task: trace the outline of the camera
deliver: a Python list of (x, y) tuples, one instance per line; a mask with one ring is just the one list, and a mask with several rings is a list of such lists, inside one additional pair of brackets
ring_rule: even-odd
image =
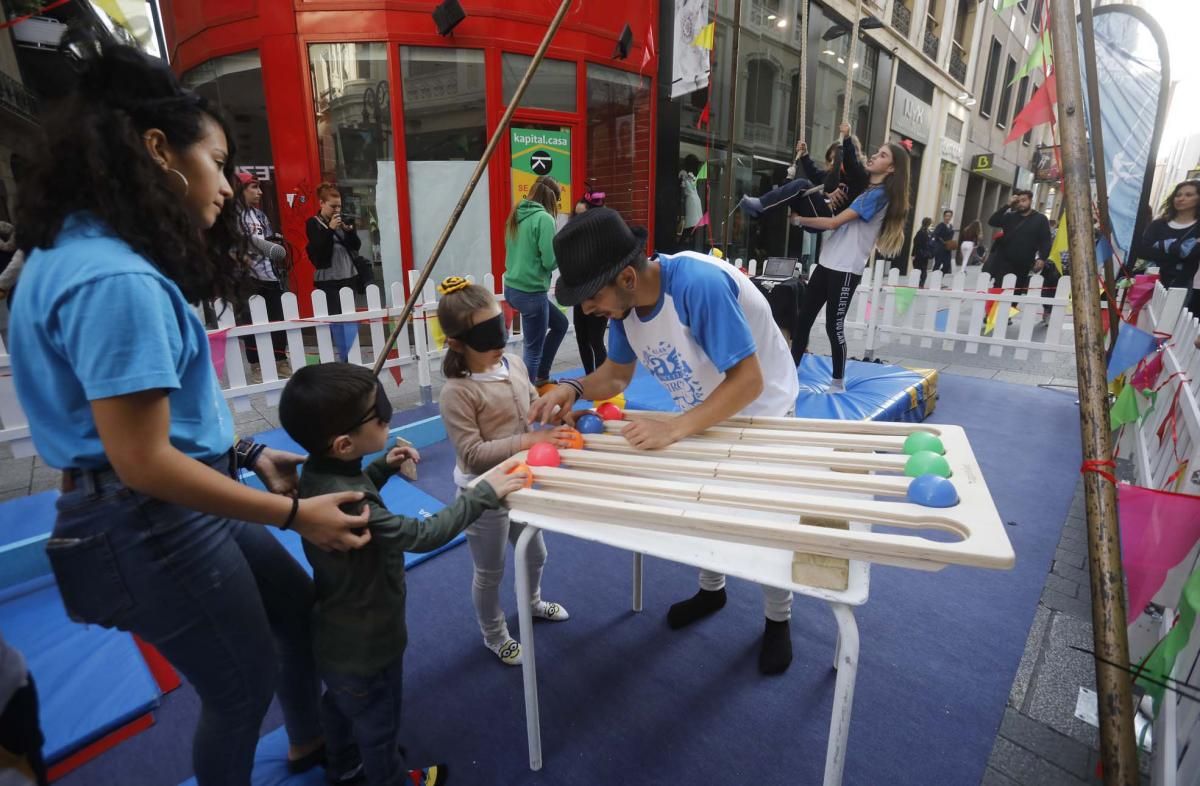
[(343, 213), (339, 215), (343, 224), (351, 225), (357, 222), (357, 216), (352, 214)]

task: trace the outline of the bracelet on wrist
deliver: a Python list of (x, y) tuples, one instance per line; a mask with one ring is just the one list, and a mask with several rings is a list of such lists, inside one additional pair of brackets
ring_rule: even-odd
[(564, 379), (558, 381), (558, 384), (565, 385), (575, 391), (576, 395), (575, 400), (577, 401), (584, 398), (582, 385), (576, 379)]
[(281, 530), (288, 530), (294, 522), (298, 513), (300, 502), (299, 497), (293, 497), (291, 510), (287, 518), (281, 526)]

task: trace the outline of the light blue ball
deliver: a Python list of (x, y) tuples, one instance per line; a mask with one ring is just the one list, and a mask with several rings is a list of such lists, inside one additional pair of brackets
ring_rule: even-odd
[(934, 474), (926, 474), (913, 479), (908, 488), (907, 497), (909, 502), (927, 507), (946, 508), (955, 506), (960, 500), (953, 482), (947, 479)]
[(585, 434), (602, 434), (605, 430), (603, 420), (597, 415), (589, 413), (579, 417), (576, 422), (576, 427), (579, 432)]

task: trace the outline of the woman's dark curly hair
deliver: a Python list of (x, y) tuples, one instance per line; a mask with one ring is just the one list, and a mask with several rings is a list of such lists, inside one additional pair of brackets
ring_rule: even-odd
[(172, 176), (154, 163), (144, 146), (143, 135), (149, 129), (160, 129), (174, 149), (184, 151), (203, 137), (206, 117), (216, 122), (225, 133), (229, 150), (225, 177), (234, 180), (233, 137), (221, 115), (204, 97), (183, 87), (166, 65), (124, 45), (92, 43), (81, 48), (76, 85), (42, 117), (42, 139), (21, 182), (18, 216), (22, 249), (51, 248), (68, 215), (86, 211), (101, 221), (134, 250), (174, 281), (191, 303), (216, 297), (240, 303), (244, 276), (236, 260), (243, 258), (245, 241), (237, 230), (234, 200), (227, 200), (219, 219), (207, 233), (199, 230), (190, 218), (180, 197), (169, 188)]

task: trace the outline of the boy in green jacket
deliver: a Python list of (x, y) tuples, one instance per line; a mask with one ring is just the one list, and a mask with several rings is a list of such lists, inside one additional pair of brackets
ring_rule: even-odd
[(368, 529), (372, 539), (361, 549), (329, 553), (304, 542), (305, 553), (313, 568), (316, 594), (313, 612), (314, 659), (327, 689), (321, 706), (327, 749), (327, 775), (331, 783), (361, 782), (363, 774), (372, 786), (415, 783), (428, 786), (445, 783), (446, 765), (437, 765), (410, 773), (399, 746), (403, 654), (407, 641), (405, 618), (405, 551), (427, 552), (444, 545), (474, 522), (484, 511), (499, 508), (503, 497), (524, 485), (527, 472), (507, 473), (519, 463), (512, 459), (495, 468), (443, 510), (424, 520), (393, 514), (384, 505), (379, 491), (405, 460), (420, 460), (412, 447), (395, 447), (364, 468), (362, 458), (387, 447), (392, 407), (381, 384), (368, 369), (345, 363), (327, 363), (300, 368), (289, 380), (281, 396), (279, 411), (282, 427), (310, 454), (298, 485), (301, 498), (334, 491), (361, 491), (370, 510)]

